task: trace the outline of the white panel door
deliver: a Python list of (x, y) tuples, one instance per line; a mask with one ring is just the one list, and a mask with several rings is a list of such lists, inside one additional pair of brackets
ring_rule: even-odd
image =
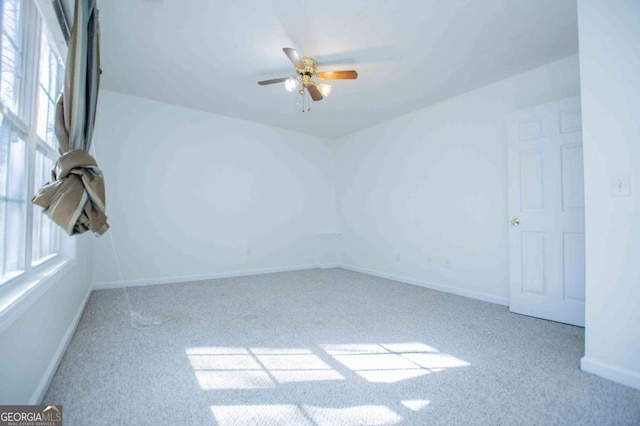
[(509, 214), (510, 286), (510, 308), (512, 312), (576, 325), (584, 326), (585, 268), (584, 187), (580, 97), (575, 97), (538, 106), (511, 114), (507, 122), (508, 164), (509, 168)]

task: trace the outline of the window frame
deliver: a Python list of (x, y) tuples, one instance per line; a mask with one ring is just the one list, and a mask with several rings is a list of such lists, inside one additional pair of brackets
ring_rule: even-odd
[[(59, 239), (59, 248), (57, 252), (35, 260), (33, 251), (34, 221), (37, 215), (43, 214), (40, 208), (30, 202), (35, 193), (36, 157), (38, 150), (45, 153), (45, 157), (55, 162), (59, 156), (58, 151), (38, 135), (38, 104), (40, 84), (39, 78), (40, 74), (41, 39), (44, 31), (49, 41), (49, 46), (63, 61), (66, 56), (66, 44), (57, 20), (51, 18), (56, 14), (46, 8), (52, 8), (51, 3), (37, 0), (22, 0), (23, 9), (21, 18), (22, 44), (21, 78), (18, 96), (19, 101), (17, 111), (13, 112), (0, 101), (0, 114), (25, 134), (26, 152), (26, 174), (25, 185), (22, 189), (25, 202), (24, 264), (21, 270), (12, 272), (0, 277), (0, 329), (23, 312), (56, 282), (59, 275), (72, 266), (75, 262), (76, 243), (74, 238), (70, 237), (62, 230), (58, 231)], [(64, 68), (59, 65), (57, 75), (58, 86), (62, 87), (64, 76)]]

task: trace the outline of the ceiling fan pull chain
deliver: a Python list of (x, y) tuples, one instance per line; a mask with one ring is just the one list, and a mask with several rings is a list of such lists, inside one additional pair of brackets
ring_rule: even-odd
[(302, 101), (302, 112), (304, 113), (306, 108), (308, 107), (309, 103), (307, 99), (308, 90), (304, 90), (304, 89), (305, 88), (301, 89)]

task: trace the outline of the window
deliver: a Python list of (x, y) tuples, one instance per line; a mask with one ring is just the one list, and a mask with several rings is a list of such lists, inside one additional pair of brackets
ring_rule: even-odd
[(56, 225), (29, 201), (41, 186), (51, 180), (51, 170), (58, 156), (56, 140), (54, 134), (54, 118), (56, 103), (62, 85), (63, 71), (61, 57), (32, 0), (2, 0), (0, 8), (1, 41), (0, 45), (0, 285), (57, 257), (61, 252), (62, 233)]
[(22, 77), (22, 23), (24, 14), (21, 1), (17, 0), (7, 0), (3, 2), (1, 19), (2, 27), (2, 33), (1, 52), (2, 54), (1, 69), (0, 98), (4, 105), (11, 109), (16, 110), (18, 105), (18, 95), (20, 90)]
[[(54, 133), (54, 117), (57, 99), (61, 85), (62, 69), (62, 61), (52, 48), (43, 26), (42, 25), (40, 41), (40, 52), (38, 72), (37, 99), (37, 117), (36, 122), (37, 128), (34, 175), (34, 192), (41, 188), (43, 184), (51, 180), (50, 175), (58, 155), (58, 148)], [(53, 223), (50, 219), (38, 211), (33, 218), (32, 255), (32, 261), (37, 262), (58, 252), (60, 248), (60, 228)]]

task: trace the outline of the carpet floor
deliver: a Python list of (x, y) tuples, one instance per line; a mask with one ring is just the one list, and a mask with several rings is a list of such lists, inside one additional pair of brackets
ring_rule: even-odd
[(579, 363), (584, 350), (584, 329), (510, 313), (506, 307), (339, 269), (294, 272), (128, 289), (134, 311), (161, 319), (160, 327), (141, 331), (130, 326), (122, 290), (94, 290), (76, 332), (44, 398), (43, 404), (62, 404), (65, 425), (382, 425), (392, 424), (413, 425), (557, 425), (640, 425), (640, 391), (580, 371)]

